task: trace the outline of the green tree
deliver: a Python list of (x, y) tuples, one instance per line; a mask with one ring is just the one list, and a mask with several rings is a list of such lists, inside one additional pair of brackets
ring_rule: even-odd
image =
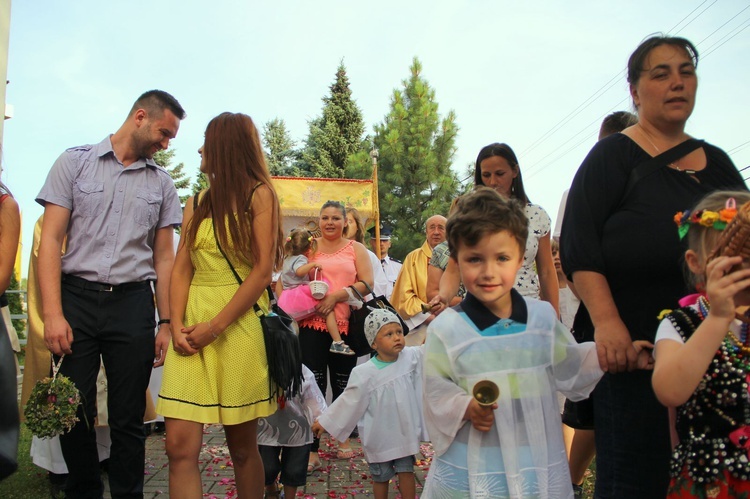
[[(459, 191), (459, 182), (451, 167), (456, 150), (455, 141), (458, 131), (455, 113), (451, 109), (443, 119), (438, 114), (438, 104), (435, 99), (435, 91), (422, 75), (422, 66), (419, 60), (415, 57), (411, 66), (409, 79), (403, 81), (403, 88), (394, 90), (391, 100), (391, 108), (382, 123), (375, 125), (374, 145), (379, 150), (378, 171), (380, 214), (381, 222), (394, 227), (396, 236), (391, 252), (397, 258), (401, 258), (424, 242), (424, 224), (429, 217), (435, 214), (447, 215), (450, 204)], [(363, 154), (351, 157), (350, 169), (365, 174), (371, 166), (365, 166)]]
[[(9, 305), (9, 310), (11, 314), (23, 314), (23, 309), (21, 294), (19, 293), (6, 293)], [(13, 319), (12, 322), (14, 328), (15, 328), (19, 338), (25, 338), (25, 327), (26, 321), (22, 319)], [(8, 290), (16, 290), (20, 289), (19, 282), (16, 277), (15, 272), (12, 272), (11, 275)]]
[(263, 125), (263, 143), (265, 150), (266, 158), (269, 170), (272, 175), (287, 176), (301, 176), (301, 171), (295, 163), (299, 155), (295, 148), (295, 143), (291, 137), (283, 119), (275, 118)]
[[(156, 164), (166, 169), (170, 175), (174, 182), (175, 186), (179, 192), (190, 187), (190, 178), (184, 173), (184, 163), (180, 163), (171, 169), (171, 163), (176, 151), (173, 148), (168, 150), (161, 150), (156, 152), (153, 158)], [(189, 194), (180, 194), (179, 197), (181, 205), (183, 205), (189, 196)]]
[(337, 69), (335, 81), (330, 87), (330, 94), (322, 99), (324, 103), (321, 116), (312, 120), (309, 124), (309, 134), (302, 152), (299, 168), (303, 171), (309, 171), (311, 176), (318, 177), (340, 178), (344, 177), (348, 158), (360, 149), (365, 126), (361, 111), (352, 97), (352, 93), (344, 65), (342, 61)]
[(195, 195), (202, 190), (209, 188), (208, 180), (205, 174), (199, 171), (195, 181), (193, 183), (191, 189), (191, 195)]

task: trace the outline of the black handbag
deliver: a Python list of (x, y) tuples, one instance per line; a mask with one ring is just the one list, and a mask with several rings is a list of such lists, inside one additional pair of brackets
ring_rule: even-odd
[(277, 304), (272, 288), (268, 285), (267, 290), (270, 302), (268, 313), (264, 313), (256, 303), (253, 308), (260, 320), (264, 336), (269, 374), (269, 386), (272, 396), (291, 398), (301, 393), (303, 380), (302, 367), (302, 356), (299, 341), (293, 326), (294, 320), (282, 309)]
[[(269, 389), (271, 397), (277, 397), (282, 404), (285, 399), (291, 398), (301, 393), (303, 379), (302, 366), (302, 356), (298, 338), (293, 327), (294, 320), (282, 309), (278, 305), (270, 284), (266, 289), (269, 299), (269, 310), (267, 314), (255, 303), (253, 308), (261, 323), (266, 350), (269, 378)], [(227, 262), (239, 285), (241, 285), (243, 281), (222, 249), (216, 236), (214, 220), (214, 231), (217, 247)]]
[(359, 356), (370, 354), (374, 351), (366, 338), (364, 327), (366, 319), (370, 312), (377, 308), (390, 310), (398, 317), (401, 324), (404, 335), (408, 334), (409, 328), (389, 301), (383, 296), (375, 296), (373, 291), (367, 283), (363, 281), (358, 281), (363, 283), (373, 297), (370, 301), (366, 301), (354, 286), (349, 286), (355, 294), (363, 303), (362, 308), (358, 309), (351, 307), (351, 312), (349, 320), (349, 330), (345, 339), (346, 344)]

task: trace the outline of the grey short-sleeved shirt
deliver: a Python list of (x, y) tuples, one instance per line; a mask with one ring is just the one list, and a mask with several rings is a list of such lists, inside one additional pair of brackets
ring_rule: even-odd
[(36, 199), (43, 207), (47, 202), (71, 210), (67, 236), (66, 252), (62, 258), (62, 272), (96, 282), (115, 284), (156, 279), (153, 254), (155, 234), (156, 230), (168, 226), (176, 226), (181, 223), (182, 213), (177, 191), (168, 173), (151, 160), (141, 159), (125, 168), (116, 157), (111, 145), (110, 137), (106, 137), (101, 143), (68, 149), (57, 159)]

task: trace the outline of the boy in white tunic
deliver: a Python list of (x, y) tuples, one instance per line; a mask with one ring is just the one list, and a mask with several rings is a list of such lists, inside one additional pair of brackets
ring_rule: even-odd
[[(466, 298), (456, 307), (444, 311), (429, 325), (425, 347), (424, 412), (435, 453), (422, 498), (574, 498), (561, 428), (556, 392), (560, 391), (573, 401), (587, 397), (602, 375), (593, 342), (578, 344), (567, 329), (557, 319), (557, 315), (549, 303), (521, 296), (513, 287), (522, 264), (528, 229), (523, 207), (512, 199), (505, 199), (490, 188), (481, 188), (461, 198), (446, 225), (451, 258), (456, 261), (467, 292)], [(499, 398), (491, 407), (481, 406), (472, 395), (474, 385), (481, 380), (490, 380), (499, 387)]]
[(313, 438), (311, 425), (327, 406), (325, 399), (317, 384), (313, 373), (304, 364), (302, 368), (303, 378), (302, 389), (300, 394), (290, 399), (272, 415), (265, 418), (260, 418), (258, 422), (257, 438), (259, 450), (264, 467), (265, 477), (266, 498), (280, 497), (277, 482), (279, 472), (285, 498), (296, 498), (297, 488), (306, 485), (307, 475), (316, 470), (312, 466), (308, 467), (308, 459)]
[(374, 499), (388, 499), (388, 483), (397, 473), (401, 497), (406, 498), (415, 498), (414, 456), (419, 450), (420, 441), (428, 440), (425, 429), (422, 411), (422, 347), (405, 347), (404, 338), (399, 319), (392, 311), (376, 308), (367, 317), (365, 324), (365, 334), (369, 343), (376, 352), (376, 356), (353, 369), (346, 390), (323, 414), (313, 425), (312, 430), (319, 436), (324, 430), (339, 441), (347, 438), (356, 425), (359, 430), (365, 457), (369, 465), (374, 484)]

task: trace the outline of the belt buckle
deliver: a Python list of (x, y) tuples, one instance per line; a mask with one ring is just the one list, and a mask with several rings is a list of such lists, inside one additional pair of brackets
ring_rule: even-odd
[(105, 285), (104, 284), (100, 290), (100, 291), (105, 292), (113, 292), (113, 285), (109, 284)]

